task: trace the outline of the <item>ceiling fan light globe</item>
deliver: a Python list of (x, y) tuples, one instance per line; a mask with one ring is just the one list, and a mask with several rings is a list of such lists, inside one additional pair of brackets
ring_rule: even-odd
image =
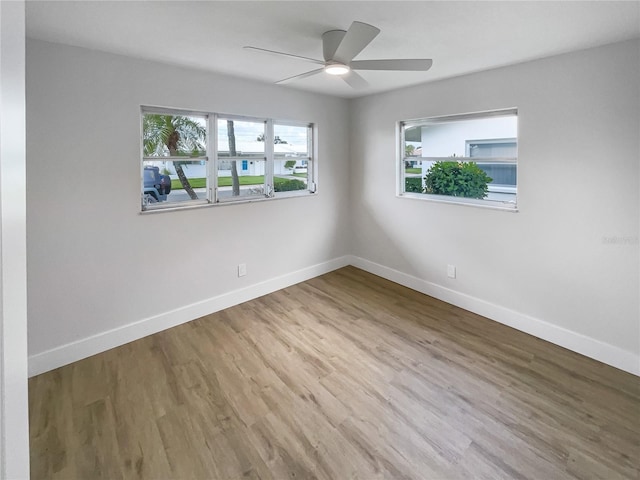
[(331, 75), (343, 75), (349, 72), (350, 68), (346, 65), (337, 63), (335, 64), (331, 64), (324, 67), (325, 72)]

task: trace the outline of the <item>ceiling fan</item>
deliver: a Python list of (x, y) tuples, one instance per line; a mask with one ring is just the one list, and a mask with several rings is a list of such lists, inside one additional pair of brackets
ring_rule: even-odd
[(322, 67), (278, 81), (277, 84), (284, 84), (325, 72), (332, 75), (340, 76), (347, 84), (356, 89), (363, 88), (368, 85), (365, 79), (354, 71), (357, 70), (426, 71), (432, 66), (432, 59), (392, 59), (370, 60), (352, 60), (381, 32), (378, 28), (362, 22), (354, 21), (347, 31), (341, 30), (331, 30), (324, 33), (322, 37), (324, 61), (303, 56), (281, 52), (246, 45), (244, 49), (294, 58), (314, 63)]

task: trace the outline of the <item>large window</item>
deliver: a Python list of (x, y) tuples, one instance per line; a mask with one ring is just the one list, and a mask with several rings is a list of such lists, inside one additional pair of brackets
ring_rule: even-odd
[(399, 196), (489, 206), (516, 210), (517, 203), (517, 109), (508, 109), (496, 111), (428, 118), (399, 122)]
[(193, 205), (216, 204), (310, 194), (316, 190), (313, 151), (313, 125), (283, 122), (275, 120), (208, 113), (198, 113), (147, 107), (142, 109), (142, 210), (152, 210)]

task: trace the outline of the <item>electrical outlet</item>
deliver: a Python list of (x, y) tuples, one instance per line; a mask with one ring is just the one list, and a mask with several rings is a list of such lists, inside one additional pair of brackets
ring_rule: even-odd
[(247, 268), (245, 263), (242, 263), (238, 265), (238, 277), (241, 277), (246, 275), (247, 273)]
[(447, 277), (455, 279), (456, 277), (456, 267), (453, 265), (447, 265)]

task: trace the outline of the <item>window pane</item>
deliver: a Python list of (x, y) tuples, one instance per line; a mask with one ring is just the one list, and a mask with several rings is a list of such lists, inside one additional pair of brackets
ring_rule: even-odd
[(207, 200), (207, 172), (206, 162), (202, 161), (159, 161), (143, 161), (143, 204), (147, 207), (151, 208), (169, 204)]
[(281, 192), (304, 190), (308, 189), (308, 177), (311, 172), (310, 165), (308, 159), (276, 159), (274, 162), (274, 190), (276, 193)]
[(309, 141), (310, 129), (306, 126), (294, 126), (274, 124), (274, 153), (276, 157), (301, 158), (310, 156), (308, 151), (309, 147)]
[(404, 135), (405, 137), (404, 154), (407, 157), (411, 157), (415, 156), (419, 157), (422, 156), (422, 127), (418, 126), (414, 127), (410, 127), (405, 129)]
[(265, 196), (265, 191), (264, 185), (265, 177), (265, 170), (266, 162), (261, 160), (251, 159), (244, 160), (222, 160), (218, 162), (218, 199), (223, 201), (226, 199), (259, 196)]
[(506, 114), (499, 112), (488, 112), (486, 116), (470, 115), (434, 118), (413, 122), (403, 130), (404, 137), (402, 165), (403, 187), (405, 193), (420, 193), (472, 199), (496, 201), (515, 205), (517, 189), (517, 113), (513, 111)]
[(206, 117), (202, 116), (171, 115), (143, 113), (143, 144), (144, 156), (149, 157), (181, 156), (192, 157), (201, 157), (206, 156), (207, 134)]
[(260, 158), (265, 156), (265, 122), (259, 121), (236, 120), (220, 118), (217, 123), (218, 147), (218, 157), (231, 157)]
[[(425, 123), (425, 125), (408, 128), (405, 132), (405, 148), (417, 142), (421, 157), (459, 157), (488, 156), (493, 157), (516, 156), (504, 153), (514, 153), (517, 135), (517, 116), (509, 115), (484, 118), (477, 118), (457, 121)], [(497, 155), (489, 151), (485, 150), (484, 154), (468, 151), (478, 149), (480, 144), (486, 144), (488, 149), (495, 146)], [(499, 148), (497, 144), (503, 144), (506, 140), (511, 146), (505, 144), (505, 148)], [(416, 133), (419, 128), (421, 134)]]

